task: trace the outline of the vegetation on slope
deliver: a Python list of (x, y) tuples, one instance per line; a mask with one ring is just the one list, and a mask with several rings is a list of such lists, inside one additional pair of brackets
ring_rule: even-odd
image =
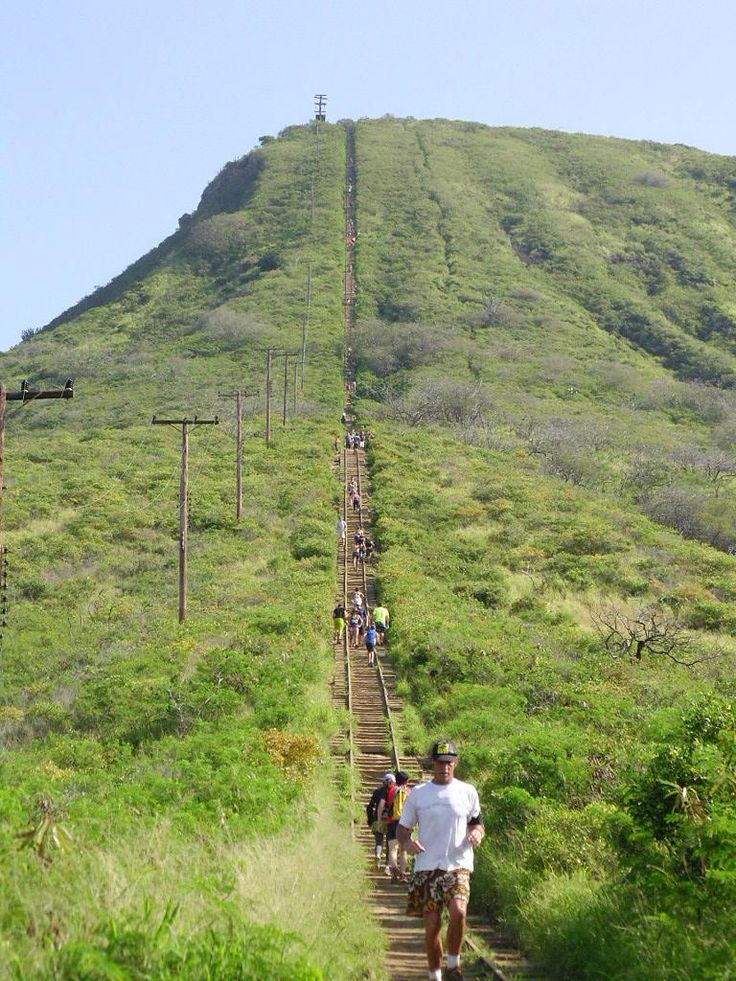
[[(360, 868), (340, 809), (323, 803), (333, 798), (324, 751), (336, 724), (325, 684), (333, 669), (327, 622), (334, 589), (334, 480), (330, 474), (332, 428), (341, 403), (344, 140), (341, 130), (322, 131), (318, 170), (313, 128), (293, 128), (240, 164), (229, 165), (204, 194), (201, 206), (157, 259), (111, 284), (109, 300), (34, 336), (1, 358), (3, 380), (29, 378), (36, 387), (75, 377), (73, 402), (9, 403), (2, 541), (9, 547), (10, 615), (2, 646), (0, 840), (4, 859), (0, 895), (0, 976), (23, 977), (284, 977), (359, 976), (380, 941), (366, 917), (345, 915), (362, 908)], [(275, 401), (273, 449), (263, 443), (263, 398), (245, 398), (244, 516), (235, 522), (234, 389), (264, 389), (265, 346), (299, 350), (306, 312), (307, 262), (312, 261), (312, 300), (305, 389), (285, 431)], [(190, 440), (190, 613), (185, 625), (177, 625), (178, 497), (181, 430), (150, 426), (153, 414), (171, 418), (221, 416), (222, 425), (193, 428)]]
[[(735, 161), (685, 148), (454, 123), (387, 120), (357, 124), (359, 325), (352, 343), (358, 363), (358, 409), (376, 435), (373, 458), (381, 589), (394, 615), (393, 648), (407, 699), (408, 739), (418, 752), (441, 730), (461, 740), (464, 773), (480, 785), (492, 836), (480, 859), (474, 892), (559, 976), (660, 977), (727, 976), (734, 970), (734, 620), (736, 524), (733, 265)], [(323, 126), (317, 170), (313, 128), (294, 128), (223, 170), (173, 236), (98, 293), (1, 358), (3, 379), (53, 385), (73, 375), (76, 399), (9, 407), (2, 541), (10, 547), (10, 619), (0, 654), (0, 841), (5, 859), (0, 896), (0, 964), (13, 977), (193, 976), (360, 977), (381, 943), (361, 912), (358, 867), (322, 767), (326, 741), (337, 725), (324, 690), (332, 669), (328, 617), (334, 586), (334, 483), (329, 476), (331, 437), (341, 401), (344, 130)], [(300, 348), (309, 262), (313, 285), (306, 387), (296, 416), (268, 452), (262, 443), (263, 399), (248, 402), (244, 520), (233, 520), (233, 404), (218, 393), (263, 386), (264, 346)], [(190, 618), (176, 626), (178, 431), (148, 425), (152, 414), (226, 418), (192, 433)], [(641, 647), (636, 618), (660, 634)]]
[(387, 120), (357, 125), (360, 295), (355, 339), (360, 419), (376, 433), (372, 451), (382, 596), (394, 614), (392, 649), (410, 703), (407, 739), (420, 752), (439, 732), (459, 739), (463, 774), (480, 786), (491, 833), (475, 881), (476, 900), (503, 918), (554, 977), (727, 977), (733, 972), (736, 803), (733, 602), (736, 589), (734, 467), (731, 435), (736, 421), (731, 332), (734, 277), (733, 161), (688, 149), (531, 131), (493, 130), (469, 124)]

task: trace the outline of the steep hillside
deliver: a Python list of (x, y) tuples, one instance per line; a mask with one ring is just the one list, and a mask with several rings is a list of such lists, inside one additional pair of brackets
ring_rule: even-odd
[(733, 162), (686, 149), (538, 132), (495, 130), (459, 123), (387, 120), (357, 125), (359, 322), (354, 340), (359, 414), (373, 432), (374, 513), (381, 545), (380, 592), (395, 616), (392, 649), (414, 717), (411, 741), (420, 751), (437, 732), (449, 732), (464, 749), (463, 769), (481, 788), (493, 842), (482, 854), (474, 891), (555, 977), (728, 977), (733, 970), (735, 784), (734, 621), (736, 523), (732, 325), (734, 274)]
[[(35, 388), (75, 378), (73, 402), (8, 403), (2, 542), (8, 547), (9, 622), (2, 641), (0, 838), (4, 856), (0, 902), (0, 977), (101, 977), (116, 964), (152, 976), (251, 976), (317, 978), (328, 959), (343, 977), (358, 976), (377, 939), (365, 915), (341, 928), (342, 908), (361, 909), (359, 865), (341, 808), (316, 806), (332, 790), (321, 760), (336, 724), (326, 689), (333, 657), (323, 625), (334, 591), (332, 434), (341, 409), (344, 133), (322, 128), (318, 160), (315, 130), (300, 126), (222, 171), (178, 233), (74, 313), (2, 356), (2, 378), (12, 390), (28, 377)], [(178, 502), (182, 427), (151, 426), (153, 414), (172, 419), (220, 417), (220, 426), (191, 427), (190, 444), (189, 617), (177, 624)], [(282, 358), (274, 357), (273, 447), (263, 441), (266, 346), (299, 351), (308, 318), (307, 363), (295, 415), (290, 361), (287, 428), (281, 426)], [(244, 397), (243, 519), (235, 519), (235, 399), (236, 389), (261, 394)], [(61, 852), (47, 835), (19, 853), (17, 835), (46, 821), (66, 827), (73, 837)], [(328, 867), (327, 889), (314, 897), (313, 880)], [(349, 940), (335, 952), (336, 932)]]
[[(405, 749), (423, 753), (431, 736), (450, 734), (463, 746), (463, 772), (481, 787), (490, 832), (474, 885), (476, 900), (509, 925), (553, 977), (728, 977), (734, 968), (734, 659), (736, 415), (736, 160), (679, 147), (451, 122), (384, 119), (354, 124), (357, 165), (357, 326), (348, 343), (358, 371), (354, 406), (372, 432), (373, 506), (379, 541), (378, 585), (394, 614), (392, 650), (407, 703)], [(335, 587), (332, 442), (342, 407), (345, 125), (294, 127), (224, 168), (174, 234), (110, 283), (0, 358), (0, 377), (9, 387), (76, 382), (72, 402), (9, 403), (1, 539), (8, 548), (9, 615), (0, 650), (0, 844), (0, 977), (108, 977), (118, 967), (157, 977), (233, 976), (234, 967), (272, 978), (362, 977), (382, 945), (362, 906), (359, 860), (324, 763), (328, 740), (340, 727), (326, 695), (332, 666), (329, 619)], [(177, 624), (178, 495), (181, 427), (151, 426), (152, 416), (222, 420), (191, 431), (189, 618)], [(289, 425), (280, 421), (283, 359), (275, 359), (273, 447), (263, 442), (266, 347), (299, 351), (308, 328), (304, 391), (288, 391)], [(235, 520), (233, 392), (259, 390), (245, 398), (244, 515)]]

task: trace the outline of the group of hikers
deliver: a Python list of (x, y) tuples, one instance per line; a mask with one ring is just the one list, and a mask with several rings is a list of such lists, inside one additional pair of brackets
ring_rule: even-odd
[(334, 643), (342, 642), (345, 630), (348, 630), (348, 642), (351, 647), (358, 648), (364, 644), (368, 655), (368, 663), (372, 668), (376, 663), (376, 648), (385, 643), (386, 634), (390, 626), (390, 611), (381, 603), (370, 612), (364, 593), (356, 588), (351, 595), (348, 608), (339, 598), (332, 614), (334, 629)]
[(354, 541), (352, 553), (352, 560), (353, 568), (357, 568), (360, 562), (371, 564), (375, 549), (375, 543), (365, 533), (362, 527), (359, 527), (354, 534)]
[[(460, 959), (464, 936), (475, 850), (483, 840), (485, 833), (478, 794), (475, 787), (454, 777), (459, 754), (456, 745), (451, 739), (441, 739), (430, 748), (432, 778), (413, 787), (409, 774), (401, 770), (384, 773), (380, 786), (374, 789), (366, 805), (366, 821), (373, 833), (375, 865), (395, 882), (407, 886), (407, 915), (423, 919), (428, 978), (433, 981), (463, 981)], [(349, 645), (356, 648), (365, 643), (369, 667), (376, 664), (376, 648), (384, 643), (390, 626), (390, 613), (382, 603), (370, 610), (363, 592), (355, 588), (347, 604), (339, 598), (333, 612), (336, 644), (342, 640), (347, 629)], [(360, 526), (354, 536), (353, 565), (368, 558), (369, 539)], [(443, 975), (442, 912), (446, 908), (448, 915), (446, 967)], [(347, 484), (354, 510), (361, 512), (362, 503), (356, 481)], [(347, 523), (341, 516), (336, 524), (341, 545), (346, 545)], [(348, 432), (345, 443), (349, 447), (356, 434)], [(362, 444), (359, 433), (356, 449)]]
[(348, 449), (365, 449), (367, 439), (366, 434), (362, 429), (358, 431), (347, 431), (345, 439), (345, 447)]
[[(374, 835), (376, 867), (385, 871), (395, 882), (408, 884), (407, 915), (424, 919), (428, 977), (433, 981), (463, 981), (460, 963), (470, 892), (470, 877), (474, 863), (474, 850), (482, 843), (485, 833), (477, 789), (473, 786), (454, 777), (459, 752), (453, 740), (444, 739), (434, 743), (431, 749), (432, 779), (412, 787), (408, 774), (402, 771), (386, 772), (379, 787), (374, 790), (366, 806), (366, 820)], [(448, 917), (446, 971), (442, 973), (443, 948), (441, 930), (443, 909), (447, 909)], [(409, 873), (410, 860), (414, 865)]]

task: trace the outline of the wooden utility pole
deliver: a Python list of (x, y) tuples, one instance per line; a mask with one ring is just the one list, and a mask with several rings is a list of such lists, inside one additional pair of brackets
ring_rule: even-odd
[(187, 609), (188, 573), (188, 473), (189, 439), (190, 427), (194, 428), (203, 425), (219, 425), (219, 419), (216, 415), (213, 419), (199, 419), (196, 415), (191, 419), (158, 419), (155, 415), (152, 420), (153, 425), (166, 425), (181, 426), (182, 434), (182, 455), (179, 500), (179, 611), (178, 618), (180, 623), (186, 619)]
[(274, 348), (267, 348), (266, 371), (266, 446), (270, 448), (271, 442), (271, 402), (272, 394), (271, 375), (273, 354)]
[(282, 424), (283, 428), (286, 426), (287, 418), (287, 401), (288, 379), (288, 371), (289, 353), (284, 351), (284, 365), (283, 388)]
[(315, 118), (317, 122), (326, 121), (326, 109), (327, 97), (324, 93), (319, 93), (314, 95), (315, 103)]
[(221, 398), (235, 398), (236, 402), (236, 517), (239, 521), (242, 517), (242, 471), (243, 449), (242, 420), (242, 397), (257, 396), (259, 393), (253, 390), (244, 392), (239, 389), (232, 393), (218, 393)]
[(293, 415), (296, 416), (297, 410), (297, 374), (300, 361), (298, 360), (294, 362), (293, 369), (294, 369), (293, 384)]
[(307, 339), (311, 312), (312, 292), (312, 264), (310, 260), (307, 263), (308, 274), (307, 281), (307, 292), (306, 309), (302, 332), (301, 359), (301, 390), (304, 391), (305, 370)]
[[(0, 382), (0, 501), (4, 488), (4, 467), (5, 433), (7, 401), (19, 401), (23, 403), (38, 399), (73, 399), (73, 380), (68, 378), (63, 389), (47, 390), (31, 389), (27, 380), (22, 380), (19, 392), (8, 392), (5, 385)], [(7, 548), (3, 545), (0, 549), (0, 594), (2, 617), (2, 627), (7, 626), (7, 614), (8, 610), (7, 595)]]
[(8, 392), (5, 385), (0, 383), (0, 497), (2, 496), (4, 471), (5, 428), (6, 412), (6, 401), (14, 401), (27, 402), (45, 399), (73, 399), (73, 380), (68, 378), (63, 389), (47, 390), (31, 389), (27, 380), (22, 380), (19, 392)]

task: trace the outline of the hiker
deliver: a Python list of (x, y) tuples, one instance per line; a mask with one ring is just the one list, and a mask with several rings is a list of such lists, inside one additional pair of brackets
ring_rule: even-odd
[(346, 625), (346, 611), (345, 606), (340, 599), (338, 600), (332, 614), (334, 630), (335, 632), (334, 639), (334, 643), (338, 643), (342, 641), (344, 629)]
[(385, 800), (390, 786), (394, 784), (396, 779), (392, 772), (386, 772), (383, 776), (381, 785), (375, 790), (366, 806), (367, 823), (373, 832), (375, 844), (375, 862), (377, 870), (382, 867), (383, 843), (386, 830), (386, 822), (378, 820), (378, 809), (380, 802)]
[(362, 632), (363, 624), (363, 613), (358, 608), (353, 608), (349, 616), (350, 642), (351, 646), (358, 647), (360, 642), (360, 636)]
[(365, 555), (365, 561), (370, 564), (372, 560), (374, 549), (374, 542), (370, 538), (366, 538), (364, 543)]
[(354, 540), (355, 544), (363, 544), (365, 541), (365, 533), (362, 527), (359, 526), (356, 530), (354, 534)]
[(364, 556), (364, 546), (361, 544), (355, 544), (353, 548), (352, 554), (352, 558), (353, 568), (357, 568), (359, 561), (361, 561)]
[(390, 615), (388, 610), (382, 603), (374, 608), (373, 613), (374, 620), (378, 634), (378, 644), (385, 644), (385, 636), (390, 624)]
[(377, 641), (377, 634), (375, 626), (372, 621), (369, 621), (365, 635), (365, 644), (368, 655), (368, 666), (371, 667), (375, 666), (376, 660), (376, 656), (375, 652)]
[(394, 882), (407, 882), (407, 860), (406, 849), (401, 849), (397, 834), (397, 830), (400, 818), (403, 814), (410, 791), (408, 774), (403, 771), (397, 771), (395, 784), (389, 787), (383, 806), (379, 804), (377, 815), (379, 820), (385, 818), (387, 825), (386, 837), (387, 845), (387, 865), (385, 869), (386, 874), (391, 876)]
[(360, 511), (361, 507), (361, 495), (357, 493), (352, 497), (353, 511)]
[(339, 515), (336, 525), (336, 530), (338, 537), (339, 542), (342, 546), (344, 544), (346, 539), (347, 523), (343, 517)]
[[(470, 877), (474, 862), (473, 850), (480, 845), (485, 834), (476, 787), (454, 778), (458, 754), (453, 740), (440, 740), (432, 746), (433, 780), (414, 789), (405, 802), (397, 830), (398, 844), (415, 857), (414, 869), (409, 880), (407, 915), (424, 918), (429, 979), (442, 981), (441, 965), (443, 952), (441, 934), (442, 906), (446, 907), (449, 915), (447, 938), (447, 970), (443, 978), (461, 981), (460, 953), (464, 936), (467, 907), (470, 894)], [(413, 828), (418, 828), (417, 840), (412, 839)]]

